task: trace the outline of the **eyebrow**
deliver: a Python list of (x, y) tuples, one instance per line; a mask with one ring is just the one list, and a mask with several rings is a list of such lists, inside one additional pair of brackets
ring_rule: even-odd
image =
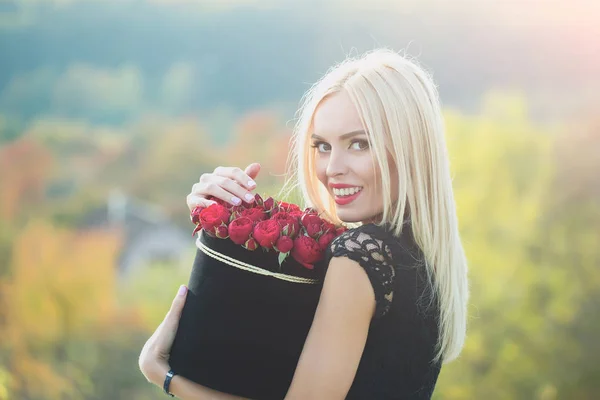
[[(363, 130), (355, 130), (357, 131), (352, 131), (344, 134), (340, 136), (341, 141), (342, 140), (346, 140), (355, 136), (362, 135), (366, 135), (366, 132)], [(312, 134), (310, 138), (324, 140), (322, 137), (316, 134)]]

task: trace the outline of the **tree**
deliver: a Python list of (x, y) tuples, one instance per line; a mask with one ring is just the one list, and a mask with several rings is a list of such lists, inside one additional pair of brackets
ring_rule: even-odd
[(593, 350), (600, 329), (599, 321), (590, 319), (590, 311), (599, 305), (598, 275), (595, 271), (599, 261), (598, 230), (598, 214), (582, 202), (567, 200), (557, 184), (561, 176), (570, 182), (579, 178), (556, 155), (556, 150), (566, 147), (555, 135), (535, 127), (526, 119), (526, 107), (521, 99), (495, 95), (487, 99), (488, 108), (479, 116), (469, 117), (452, 111), (447, 114), (448, 139), (455, 177), (454, 183), (462, 236), (470, 266), (471, 299), (467, 342), (460, 359), (444, 367), (435, 396), (439, 399), (464, 399), (468, 398), (517, 399), (592, 398), (597, 391), (600, 376)]
[(112, 330), (112, 324), (117, 316), (115, 266), (121, 239), (117, 233), (108, 231), (72, 232), (56, 229), (40, 220), (27, 224), (15, 239), (12, 251), (11, 279), (0, 281), (2, 294), (1, 316), (5, 323), (0, 328), (0, 354), (6, 359), (9, 373), (9, 391), (13, 397), (23, 399), (74, 399), (92, 389), (86, 370), (86, 364), (91, 362), (88, 352), (94, 341), (102, 339)]

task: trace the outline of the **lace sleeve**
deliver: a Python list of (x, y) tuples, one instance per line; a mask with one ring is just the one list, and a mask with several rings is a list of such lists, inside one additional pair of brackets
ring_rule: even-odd
[(390, 248), (382, 239), (377, 237), (373, 234), (357, 228), (345, 232), (334, 240), (331, 244), (329, 249), (331, 257), (346, 257), (355, 261), (360, 264), (367, 274), (374, 290), (376, 302), (376, 308), (373, 318), (378, 318), (386, 314), (390, 307), (393, 296), (393, 283), (395, 275), (395, 271), (392, 260)]

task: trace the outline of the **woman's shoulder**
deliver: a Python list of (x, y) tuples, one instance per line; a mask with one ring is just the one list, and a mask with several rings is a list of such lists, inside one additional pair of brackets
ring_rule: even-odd
[(410, 221), (405, 221), (399, 235), (394, 234), (394, 229), (390, 224), (379, 225), (372, 223), (366, 224), (347, 230), (336, 238), (331, 244), (329, 251), (331, 256), (336, 256), (336, 254), (351, 253), (358, 253), (365, 257), (366, 262), (370, 259), (377, 262), (385, 262), (399, 266), (413, 266), (418, 263), (422, 262), (423, 257), (419, 247), (416, 242), (411, 227)]
[(364, 269), (373, 287), (377, 304), (375, 318), (385, 315), (389, 309), (394, 295), (394, 285), (398, 267), (412, 259), (416, 259), (412, 251), (412, 247), (408, 232), (403, 232), (399, 237), (395, 236), (389, 227), (373, 224), (366, 224), (346, 231), (337, 237), (328, 248), (328, 259), (335, 257), (346, 257), (355, 261)]
[(378, 252), (383, 252), (382, 257), (391, 256), (388, 242), (390, 235), (384, 228), (373, 224), (366, 224), (353, 228), (349, 229), (344, 232), (333, 240), (330, 246), (330, 251), (334, 254), (344, 251), (361, 253)]

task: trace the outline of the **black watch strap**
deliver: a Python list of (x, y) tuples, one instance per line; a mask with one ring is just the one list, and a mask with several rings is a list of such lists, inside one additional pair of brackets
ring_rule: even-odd
[(168, 395), (172, 397), (174, 397), (174, 395), (173, 394), (169, 392), (169, 388), (172, 378), (176, 375), (174, 371), (171, 368), (167, 373), (164, 381), (163, 388), (164, 392)]

